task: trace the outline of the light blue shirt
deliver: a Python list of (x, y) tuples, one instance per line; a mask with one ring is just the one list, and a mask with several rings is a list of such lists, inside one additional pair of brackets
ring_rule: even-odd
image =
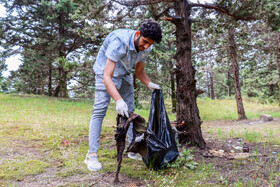
[(128, 83), (132, 84), (133, 79), (131, 74), (132, 70), (138, 62), (145, 62), (149, 54), (153, 47), (151, 46), (143, 51), (137, 52), (134, 43), (134, 39), (136, 31), (128, 29), (119, 29), (112, 32), (107, 36), (98, 53), (95, 64), (94, 63), (93, 69), (97, 77), (102, 77), (107, 59), (108, 58), (116, 63), (115, 70), (113, 76), (113, 81), (118, 89), (118, 79), (124, 78)]

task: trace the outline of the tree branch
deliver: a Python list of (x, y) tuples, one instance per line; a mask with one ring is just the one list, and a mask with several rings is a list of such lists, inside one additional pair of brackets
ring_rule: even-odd
[(241, 17), (232, 13), (228, 10), (218, 6), (217, 5), (205, 4), (203, 4), (193, 3), (189, 5), (192, 7), (200, 7), (208, 9), (213, 9), (217, 11), (218, 12), (226, 14), (232, 17), (236, 20), (250, 21), (255, 19), (256, 18), (252, 16), (242, 17)]
[(171, 7), (172, 9), (172, 6), (170, 6), (168, 7), (156, 16), (155, 17), (156, 22), (161, 16), (168, 12)]
[(215, 81), (213, 82), (221, 85), (221, 86), (227, 89), (229, 87), (227, 86), (222, 83), (218, 81), (213, 80)]
[(155, 4), (163, 2), (173, 2), (173, 0), (135, 0), (137, 1), (133, 0), (128, 1), (124, 0), (111, 0), (111, 1), (119, 4), (125, 6), (133, 6), (148, 5)]

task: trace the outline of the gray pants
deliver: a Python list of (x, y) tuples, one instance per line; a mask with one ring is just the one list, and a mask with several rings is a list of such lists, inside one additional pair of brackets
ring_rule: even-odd
[[(89, 130), (89, 149), (88, 153), (97, 153), (99, 148), (99, 143), (102, 124), (104, 118), (106, 114), (111, 98), (104, 85), (103, 81), (103, 77), (99, 76), (96, 76), (96, 83), (95, 98), (94, 107), (91, 118)], [(117, 80), (118, 84), (116, 86), (121, 96), (124, 100), (128, 107), (128, 111), (134, 112), (134, 91), (133, 86), (131, 82), (129, 83), (124, 79), (119, 79)], [(131, 124), (129, 129), (127, 133), (128, 137), (128, 141), (131, 142), (133, 135), (132, 130), (132, 126)]]

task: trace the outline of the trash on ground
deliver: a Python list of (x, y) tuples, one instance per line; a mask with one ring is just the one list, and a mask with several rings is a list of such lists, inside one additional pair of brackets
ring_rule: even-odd
[(252, 157), (255, 157), (256, 155), (252, 153), (236, 153), (232, 150), (228, 153), (229, 152), (224, 152), (224, 150), (211, 149), (213, 150), (209, 150), (209, 152), (204, 152), (202, 155), (202, 156), (207, 157), (224, 157), (230, 159), (244, 159)]

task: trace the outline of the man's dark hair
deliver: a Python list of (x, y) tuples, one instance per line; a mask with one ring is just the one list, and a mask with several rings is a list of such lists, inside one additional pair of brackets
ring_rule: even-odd
[(162, 38), (162, 33), (160, 25), (155, 21), (151, 19), (146, 19), (141, 22), (141, 25), (139, 29), (140, 33), (140, 36), (146, 37), (153, 40), (154, 41), (158, 43), (160, 43), (160, 42)]

